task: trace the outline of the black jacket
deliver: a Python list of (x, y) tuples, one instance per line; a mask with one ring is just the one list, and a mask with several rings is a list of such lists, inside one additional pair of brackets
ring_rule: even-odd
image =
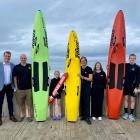
[(106, 75), (104, 71), (99, 72), (101, 73), (94, 72), (96, 73), (93, 75), (92, 86), (92, 88), (101, 88), (105, 89), (106, 87)]
[[(60, 79), (61, 78), (55, 79), (57, 78), (53, 78), (51, 81), (50, 85), (49, 96), (51, 96), (53, 91)], [(64, 84), (58, 91), (59, 94), (55, 97), (57, 98), (61, 98), (61, 93), (64, 87)]]
[(126, 63), (126, 69), (125, 78), (125, 82), (124, 87), (129, 89), (133, 89), (138, 87), (140, 83), (140, 67), (136, 64), (133, 65), (129, 63)]

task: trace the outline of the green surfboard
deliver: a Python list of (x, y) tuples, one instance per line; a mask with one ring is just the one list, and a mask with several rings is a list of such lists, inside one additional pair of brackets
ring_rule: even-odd
[[(38, 10), (35, 17), (34, 27), (33, 31), (32, 46), (32, 90), (33, 98), (34, 116), (36, 121), (44, 121), (47, 119), (48, 113), (48, 103), (49, 85), (49, 76), (50, 78), (49, 64), (48, 45), (47, 38), (47, 34), (45, 26), (45, 24), (42, 12), (39, 10)], [(28, 82), (27, 80), (26, 82)]]

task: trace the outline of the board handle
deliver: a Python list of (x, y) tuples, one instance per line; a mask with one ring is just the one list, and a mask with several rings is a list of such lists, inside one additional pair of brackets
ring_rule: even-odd
[(125, 77), (123, 77), (123, 87), (125, 83)]
[(77, 97), (79, 94), (79, 86), (77, 86)]
[(39, 50), (39, 43), (36, 48), (34, 49), (36, 49), (35, 52), (37, 54)]
[(70, 58), (67, 66), (69, 69), (70, 63), (71, 65), (71, 60)]
[(65, 96), (66, 94), (66, 85), (65, 87)]

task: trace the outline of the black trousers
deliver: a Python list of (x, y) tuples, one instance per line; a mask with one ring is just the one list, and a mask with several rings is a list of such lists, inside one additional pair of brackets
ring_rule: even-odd
[(90, 118), (90, 100), (91, 90), (90, 86), (84, 85), (86, 86), (82, 85), (81, 89), (81, 93), (80, 104), (81, 117), (84, 117), (85, 119)]
[(9, 113), (10, 118), (12, 115), (13, 117), (13, 90), (11, 84), (7, 85), (4, 85), (3, 89), (0, 91), (0, 118), (2, 118), (2, 109), (5, 93), (7, 97), (7, 99)]
[(92, 88), (91, 99), (91, 116), (94, 117), (101, 117), (102, 115), (103, 109), (102, 111), (103, 106), (104, 92), (104, 88), (98, 88), (100, 87), (96, 88), (97, 87), (93, 88), (95, 87)]

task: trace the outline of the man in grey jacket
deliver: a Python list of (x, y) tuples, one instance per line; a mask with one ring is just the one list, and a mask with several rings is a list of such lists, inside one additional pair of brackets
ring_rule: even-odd
[(13, 92), (14, 90), (12, 74), (14, 66), (14, 64), (10, 62), (11, 54), (11, 52), (9, 51), (5, 51), (3, 55), (3, 62), (0, 62), (0, 72), (1, 76), (0, 81), (0, 125), (2, 125), (2, 109), (5, 93), (7, 97), (8, 108), (9, 112), (9, 119), (14, 122), (17, 122), (17, 119), (14, 117), (13, 112)]

